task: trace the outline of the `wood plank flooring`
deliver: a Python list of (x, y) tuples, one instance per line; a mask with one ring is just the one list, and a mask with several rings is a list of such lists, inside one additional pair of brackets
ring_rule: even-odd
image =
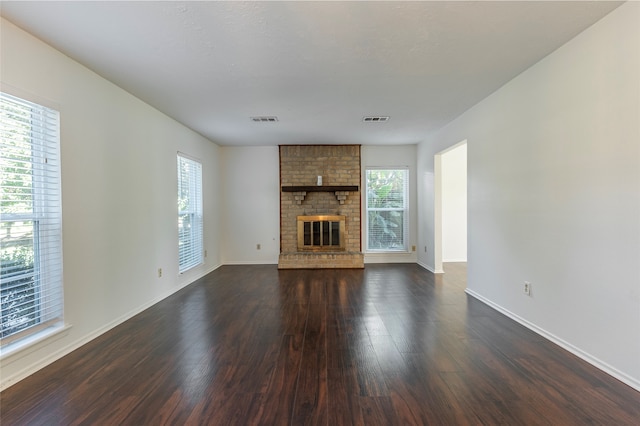
[(445, 276), (436, 276), (413, 264), (390, 265), (367, 265), (364, 270), (301, 270), (279, 271), (272, 265), (222, 267), (193, 284), (0, 394), (0, 423), (4, 425), (406, 425), (586, 425), (640, 425), (640, 394), (464, 293), (466, 272), (464, 264), (447, 264)]

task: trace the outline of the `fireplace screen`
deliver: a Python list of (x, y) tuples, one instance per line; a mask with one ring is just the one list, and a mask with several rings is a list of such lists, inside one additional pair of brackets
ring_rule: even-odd
[(344, 240), (345, 224), (345, 216), (339, 216), (320, 215), (316, 216), (297, 216), (297, 228), (298, 250), (303, 251), (343, 251), (345, 248)]

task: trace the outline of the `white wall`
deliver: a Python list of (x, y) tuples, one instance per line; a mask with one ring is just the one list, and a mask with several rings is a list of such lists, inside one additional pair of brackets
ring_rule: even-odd
[[(418, 147), (421, 219), (419, 224), (420, 244), (428, 245), (428, 253), (420, 253), (419, 262), (427, 267), (433, 267), (433, 159), (434, 154), (464, 139), (468, 139), (468, 291), (636, 388), (640, 389), (640, 202), (640, 4), (629, 1), (432, 136)], [(532, 297), (525, 296), (522, 289), (524, 280), (532, 282)]]
[[(273, 147), (225, 147), (221, 148), (222, 158), (223, 202), (222, 209), (222, 239), (221, 243), (222, 263), (227, 264), (277, 264), (280, 247), (280, 234), (279, 153), (278, 146)], [(262, 247), (257, 250), (257, 243)]]
[(466, 262), (467, 258), (467, 147), (465, 143), (441, 154), (442, 201), (442, 262)]
[(361, 170), (362, 174), (361, 183), (362, 240), (362, 249), (365, 254), (365, 263), (384, 263), (391, 262), (402, 263), (406, 262), (415, 263), (417, 259), (416, 252), (388, 253), (366, 253), (366, 199), (366, 167), (384, 167), (395, 168), (408, 167), (409, 171), (409, 219), (408, 246), (409, 250), (417, 244), (416, 232), (417, 228), (417, 196), (415, 180), (416, 172), (416, 145), (400, 145), (398, 146), (362, 146), (361, 153)]
[[(1, 23), (1, 90), (55, 107), (61, 113), (61, 138), (65, 323), (72, 326), (61, 334), (22, 351), (2, 354), (2, 388), (7, 386), (82, 344), (217, 267), (220, 263), (218, 213), (220, 200), (219, 150), (217, 146), (154, 109), (3, 19)], [(203, 164), (205, 250), (208, 255), (205, 264), (179, 277), (177, 263), (176, 155), (179, 150), (201, 160)], [(157, 268), (163, 268), (162, 279), (157, 276)]]
[[(222, 227), (221, 255), (223, 264), (254, 264), (258, 263), (277, 264), (280, 247), (279, 234), (279, 158), (278, 147), (221, 147), (223, 184)], [(363, 187), (364, 191), (364, 171), (367, 166), (409, 167), (410, 179), (414, 178), (416, 171), (415, 159), (416, 145), (404, 146), (363, 146), (361, 155)], [(388, 262), (416, 262), (416, 253), (371, 254), (365, 254), (365, 263)], [(415, 230), (417, 225), (416, 194), (416, 185), (410, 182), (410, 216), (409, 247), (416, 244)], [(364, 192), (362, 198), (363, 217), (364, 221)], [(261, 250), (256, 249), (257, 244), (261, 244)]]

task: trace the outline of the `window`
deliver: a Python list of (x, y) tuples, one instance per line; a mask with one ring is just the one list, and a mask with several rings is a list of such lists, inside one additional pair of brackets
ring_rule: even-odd
[(4, 345), (53, 325), (61, 324), (63, 311), (62, 283), (61, 204), (59, 142), (59, 115), (57, 111), (0, 92), (1, 175), (0, 210), (1, 221), (0, 238), (0, 339)]
[(408, 176), (408, 169), (366, 169), (366, 176), (367, 246), (368, 251), (407, 251), (407, 233), (408, 229), (407, 214), (408, 202), (407, 198)]
[(178, 237), (179, 259), (179, 272), (182, 273), (193, 267), (203, 263), (203, 219), (202, 196), (202, 166), (200, 162), (194, 160), (178, 154), (177, 158), (178, 190)]

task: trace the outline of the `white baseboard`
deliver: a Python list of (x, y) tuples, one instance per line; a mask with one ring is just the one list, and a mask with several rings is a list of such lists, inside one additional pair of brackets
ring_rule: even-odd
[(415, 262), (420, 266), (429, 271), (435, 274), (444, 274), (444, 270), (441, 269), (439, 270), (424, 263), (419, 261)]
[(413, 252), (409, 252), (387, 253), (364, 252), (364, 264), (389, 263), (417, 263), (417, 255)]
[(466, 288), (466, 293), (508, 317), (561, 347), (599, 369), (624, 383), (640, 392), (640, 380), (626, 374), (575, 346), (519, 316), (475, 292)]
[[(4, 376), (4, 373), (0, 378), (0, 391), (1, 391), (20, 381), (84, 345), (122, 323), (159, 302), (217, 269), (221, 265), (217, 265), (193, 277), (191, 281), (168, 291), (153, 299), (124, 314), (94, 331), (78, 339), (73, 342), (30, 365), (8, 376)], [(27, 351), (33, 351), (34, 347), (47, 345), (58, 338), (47, 339), (47, 338), (43, 340), (16, 352), (2, 359), (2, 364), (6, 365), (11, 363), (16, 360)], [(57, 335), (60, 336), (67, 332), (70, 327), (68, 326)]]
[(277, 265), (279, 261), (275, 260), (276, 261), (270, 260), (262, 260), (260, 261), (223, 261), (222, 264), (225, 265)]
[(443, 259), (442, 262), (445, 263), (454, 263), (467, 262), (467, 259), (465, 258), (461, 258), (457, 259)]
[(434, 269), (435, 268), (433, 268), (426, 264), (418, 261), (417, 264), (428, 271), (435, 274), (436, 273)]

